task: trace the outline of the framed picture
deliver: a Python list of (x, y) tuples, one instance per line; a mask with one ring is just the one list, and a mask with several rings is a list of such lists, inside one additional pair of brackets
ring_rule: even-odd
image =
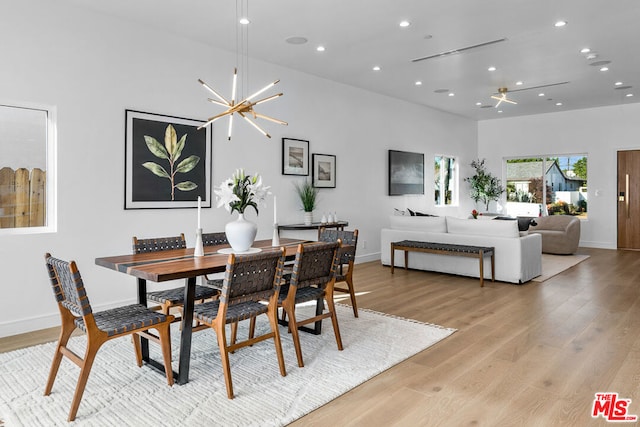
[(188, 208), (197, 207), (198, 196), (201, 196), (201, 207), (211, 207), (211, 189), (212, 133), (211, 126), (198, 130), (204, 121), (126, 110), (125, 143), (125, 209)]
[(287, 175), (298, 175), (309, 176), (309, 141), (289, 138), (282, 138), (282, 156), (282, 174)]
[(321, 188), (336, 188), (336, 155), (317, 154), (313, 153), (313, 167), (312, 182), (314, 187)]
[(388, 150), (388, 184), (389, 195), (424, 194), (424, 154), (400, 151)]

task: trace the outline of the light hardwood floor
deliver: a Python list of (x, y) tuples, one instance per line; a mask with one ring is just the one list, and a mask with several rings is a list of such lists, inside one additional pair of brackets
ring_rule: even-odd
[[(594, 420), (590, 415), (595, 393), (610, 391), (631, 399), (630, 414), (640, 414), (640, 252), (580, 248), (579, 253), (592, 255), (589, 259), (543, 283), (530, 282), (521, 286), (485, 280), (485, 288), (480, 288), (477, 279), (400, 269), (392, 276), (388, 267), (383, 267), (377, 262), (357, 264), (354, 275), (360, 307), (459, 329), (452, 336), (383, 373), (295, 422), (292, 426), (388, 426), (602, 426), (608, 424), (601, 418)], [(2, 352), (57, 338), (54, 329), (0, 340)]]

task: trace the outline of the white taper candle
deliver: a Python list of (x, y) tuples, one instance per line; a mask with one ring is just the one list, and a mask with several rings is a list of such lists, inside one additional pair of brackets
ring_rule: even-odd
[(197, 213), (197, 228), (200, 229), (201, 227), (201, 196), (198, 196)]

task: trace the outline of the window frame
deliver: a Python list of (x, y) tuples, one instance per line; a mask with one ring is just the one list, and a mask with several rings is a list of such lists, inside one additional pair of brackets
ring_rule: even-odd
[[(435, 163), (436, 159), (440, 158), (440, 167), (439, 182), (443, 184), (442, 182), (444, 171), (442, 167), (442, 158), (448, 158), (453, 160), (452, 176), (450, 181), (453, 181), (452, 189), (451, 202), (450, 204), (442, 203), (437, 203), (435, 200), (435, 194), (436, 188), (434, 182), (434, 207), (439, 208), (455, 207), (459, 206), (459, 160), (457, 156), (445, 154), (434, 154), (433, 158), (434, 172), (433, 176), (435, 176)], [(446, 202), (446, 197), (440, 198)]]
[(52, 233), (57, 232), (57, 107), (50, 105), (30, 102), (7, 100), (0, 99), (0, 106), (7, 107), (43, 111), (46, 115), (46, 162), (46, 195), (45, 201), (46, 209), (44, 226), (3, 228), (0, 228), (0, 236)]

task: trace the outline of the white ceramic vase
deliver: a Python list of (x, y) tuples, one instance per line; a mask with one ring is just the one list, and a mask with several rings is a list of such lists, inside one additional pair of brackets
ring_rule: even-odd
[(313, 212), (304, 212), (304, 224), (307, 225), (311, 225), (313, 222)]
[(255, 239), (257, 232), (257, 225), (254, 223), (245, 219), (244, 214), (240, 213), (235, 221), (227, 223), (225, 227), (225, 233), (228, 241), (235, 253), (246, 252), (250, 249)]

